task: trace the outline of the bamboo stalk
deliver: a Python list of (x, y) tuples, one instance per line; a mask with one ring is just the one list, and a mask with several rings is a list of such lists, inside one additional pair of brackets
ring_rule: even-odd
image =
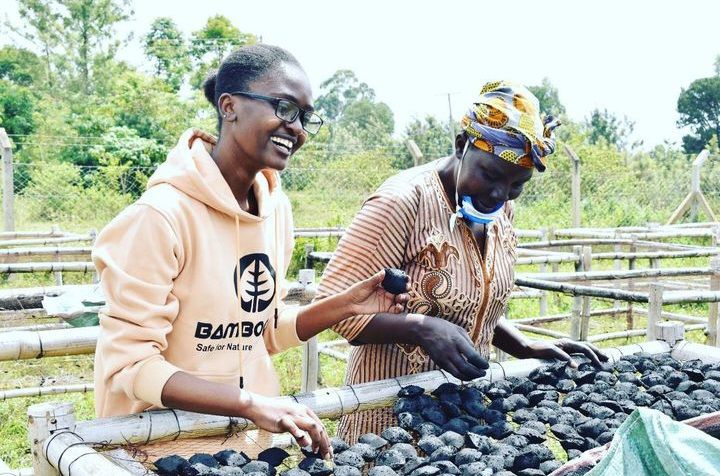
[[(623, 338), (642, 336), (647, 335), (647, 329), (636, 329), (632, 330), (628, 330), (594, 335), (589, 337), (587, 341), (591, 343)], [(706, 328), (706, 324), (694, 324), (685, 326), (685, 331), (697, 330)]]
[[(522, 324), (531, 325), (558, 321), (568, 319), (572, 316), (568, 313), (561, 313), (552, 315), (533, 317), (510, 319), (509, 321), (515, 324)], [(605, 308), (603, 309), (590, 310), (590, 316), (601, 316), (612, 315), (626, 312), (626, 309)]]
[(335, 350), (332, 348), (326, 347), (325, 348), (321, 348), (318, 352), (329, 356), (342, 361), (347, 361), (349, 357), (348, 358), (348, 354)]
[(519, 275), (524, 278), (548, 281), (565, 282), (570, 282), (604, 280), (616, 280), (663, 277), (688, 276), (705, 276), (711, 274), (712, 270), (709, 268), (667, 268), (631, 270), (611, 270), (579, 272), (553, 273), (523, 273)]
[(524, 276), (515, 276), (515, 285), (530, 287), (537, 289), (552, 291), (573, 295), (581, 295), (607, 299), (615, 299), (632, 302), (648, 302), (647, 294), (589, 286), (585, 286), (537, 279), (531, 279)]
[(52, 231), (44, 232), (19, 232), (15, 231), (5, 232), (0, 232), (0, 239), (8, 240), (12, 239), (27, 238), (41, 238), (62, 237), (72, 235), (72, 233), (64, 232), (57, 230), (51, 230)]
[(519, 330), (524, 331), (530, 333), (552, 337), (557, 338), (569, 338), (569, 335), (561, 332), (534, 326), (522, 324), (518, 324), (514, 323), (515, 327)]
[[(681, 321), (681, 322), (696, 323), (707, 324), (707, 319), (702, 317), (685, 315), (677, 313), (667, 312), (669, 311), (663, 311), (661, 315), (663, 319)], [(648, 311), (646, 308), (635, 308), (635, 310), (638, 314), (647, 315)]]
[(22, 246), (26, 245), (29, 246), (36, 245), (45, 246), (53, 244), (92, 241), (93, 239), (91, 235), (77, 235), (73, 236), (67, 236), (56, 238), (34, 239), (29, 239), (25, 240), (21, 239), (17, 240), (6, 240), (0, 241), (0, 247)]
[(88, 384), (79, 384), (59, 386), (50, 386), (23, 388), (0, 391), (0, 401), (2, 401), (13, 398), (39, 396), (72, 393), (85, 393), (94, 391), (94, 386), (93, 382)]
[[(243, 419), (200, 414), (174, 410), (157, 410), (137, 414), (78, 422), (75, 432), (88, 442), (125, 443), (144, 443), (166, 439), (189, 438), (227, 434), (229, 427), (241, 430), (254, 428), (253, 423)], [(289, 402), (297, 401), (312, 408), (319, 417), (336, 419), (341, 416), (359, 411), (390, 406), (397, 398), (398, 391), (406, 385), (417, 385), (429, 391), (446, 382), (461, 383), (443, 371), (432, 371), (419, 374), (404, 376), (334, 389), (322, 389), (305, 395), (277, 397), (278, 401)], [(481, 380), (496, 380), (514, 376), (527, 376), (533, 369), (547, 362), (534, 359), (523, 359), (491, 364), (486, 374)], [(667, 343), (657, 341), (609, 349), (605, 349), (613, 362), (622, 356), (642, 351), (653, 354), (667, 352), (671, 349)]]
[(71, 329), (72, 326), (64, 322), (54, 322), (56, 323), (38, 324), (28, 325), (24, 326), (4, 327), (0, 327), (0, 333), (6, 332), (17, 331), (39, 331), (48, 330), (67, 329)]
[(90, 354), (94, 352), (99, 332), (99, 326), (78, 328), (70, 330), (65, 329), (41, 331), (13, 331), (0, 333), (0, 361), (28, 359), (37, 358), (45, 356), (49, 357), (71, 355)]
[(625, 260), (633, 258), (638, 259), (676, 259), (694, 257), (701, 257), (714, 256), (720, 254), (720, 249), (716, 248), (707, 249), (680, 251), (650, 252), (637, 252), (633, 253), (627, 252), (613, 252), (595, 253), (591, 256), (593, 260)]
[(0, 258), (14, 258), (34, 256), (79, 256), (90, 255), (92, 251), (92, 247), (61, 247), (56, 247), (17, 248), (0, 249)]
[(0, 273), (24, 273), (47, 272), (80, 272), (87, 273), (96, 271), (92, 262), (30, 262), (26, 263), (22, 263), (0, 264)]
[(720, 302), (720, 291), (665, 291), (663, 300), (665, 304), (695, 303), (704, 302)]

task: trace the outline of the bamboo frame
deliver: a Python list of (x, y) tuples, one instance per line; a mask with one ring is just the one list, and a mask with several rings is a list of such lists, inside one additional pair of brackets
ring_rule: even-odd
[(92, 273), (96, 272), (95, 265), (91, 262), (29, 262), (27, 263), (10, 263), (0, 264), (0, 273), (7, 273), (11, 274), (16, 273), (55, 272), (73, 272)]
[(4, 240), (0, 241), (0, 247), (25, 246), (39, 245), (44, 246), (63, 243), (86, 242), (92, 242), (95, 237), (91, 234), (83, 235), (65, 236), (57, 238), (22, 239), (12, 240)]
[[(145, 444), (151, 442), (184, 438), (225, 435), (229, 429), (250, 430), (255, 426), (249, 420), (170, 410), (149, 411), (139, 414), (93, 420), (75, 423), (71, 405), (39, 404), (29, 408), (27, 414), (31, 415), (30, 438), (33, 445), (33, 460), (36, 476), (51, 474), (57, 466), (62, 474), (68, 474), (72, 464), (72, 475), (85, 474), (99, 474), (126, 475), (131, 474), (91, 448), (93, 442), (102, 442), (106, 445), (119, 444)], [(296, 396), (277, 397), (278, 401), (297, 402), (310, 406), (319, 417), (336, 419), (343, 415), (373, 408), (388, 407), (396, 400), (398, 391), (406, 385), (417, 385), (429, 392), (445, 382), (460, 383), (442, 370), (406, 376), (336, 389), (327, 389)], [(515, 376), (525, 376), (545, 362), (533, 359), (527, 359), (492, 364), (483, 380), (493, 380)], [(646, 343), (607, 349), (612, 362), (622, 356), (641, 351), (652, 353), (670, 352), (670, 346), (664, 342), (656, 341)]]
[(0, 391), (0, 401), (4, 401), (12, 398), (40, 396), (73, 393), (85, 393), (94, 391), (94, 383), (89, 383), (85, 384), (77, 384), (57, 386), (35, 387), (8, 390)]

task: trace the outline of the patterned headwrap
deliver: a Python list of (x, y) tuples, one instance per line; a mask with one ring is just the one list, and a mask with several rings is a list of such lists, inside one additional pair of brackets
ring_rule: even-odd
[(552, 131), (561, 123), (551, 116), (547, 116), (543, 122), (539, 116), (539, 101), (528, 89), (521, 85), (506, 81), (498, 81), (485, 84), (480, 93), (480, 97), (461, 120), (462, 129), (470, 136), (471, 143), (477, 148), (493, 154), (505, 160), (527, 168), (535, 168), (542, 173), (546, 167), (546, 156), (553, 153), (555, 149), (555, 140)]

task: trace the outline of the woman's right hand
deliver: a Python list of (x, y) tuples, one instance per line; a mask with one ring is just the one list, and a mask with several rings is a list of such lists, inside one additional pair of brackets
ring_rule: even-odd
[(476, 350), (465, 329), (441, 318), (414, 314), (413, 318), (417, 319), (419, 324), (416, 337), (418, 343), (438, 366), (460, 380), (467, 381), (475, 379), (485, 375), (485, 371), (489, 366), (487, 360)]
[(274, 399), (245, 391), (244, 405), (247, 409), (243, 413), (247, 418), (254, 422), (257, 427), (273, 433), (289, 432), (301, 447), (312, 445), (313, 452), (332, 458), (333, 455), (329, 437), (323, 424), (319, 418), (311, 409), (304, 405), (290, 402), (280, 402)]

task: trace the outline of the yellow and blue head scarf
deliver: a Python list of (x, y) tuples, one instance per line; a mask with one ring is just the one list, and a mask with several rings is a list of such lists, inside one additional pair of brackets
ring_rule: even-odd
[(540, 117), (538, 100), (528, 89), (521, 85), (506, 81), (496, 81), (485, 84), (481, 90), (479, 99), (469, 109), (461, 121), (461, 127), (468, 135), (472, 145), (477, 148), (493, 154), (503, 159), (523, 167), (534, 168), (541, 172), (546, 169), (546, 157), (554, 152), (556, 144), (552, 130), (561, 123), (550, 115), (543, 121)]

